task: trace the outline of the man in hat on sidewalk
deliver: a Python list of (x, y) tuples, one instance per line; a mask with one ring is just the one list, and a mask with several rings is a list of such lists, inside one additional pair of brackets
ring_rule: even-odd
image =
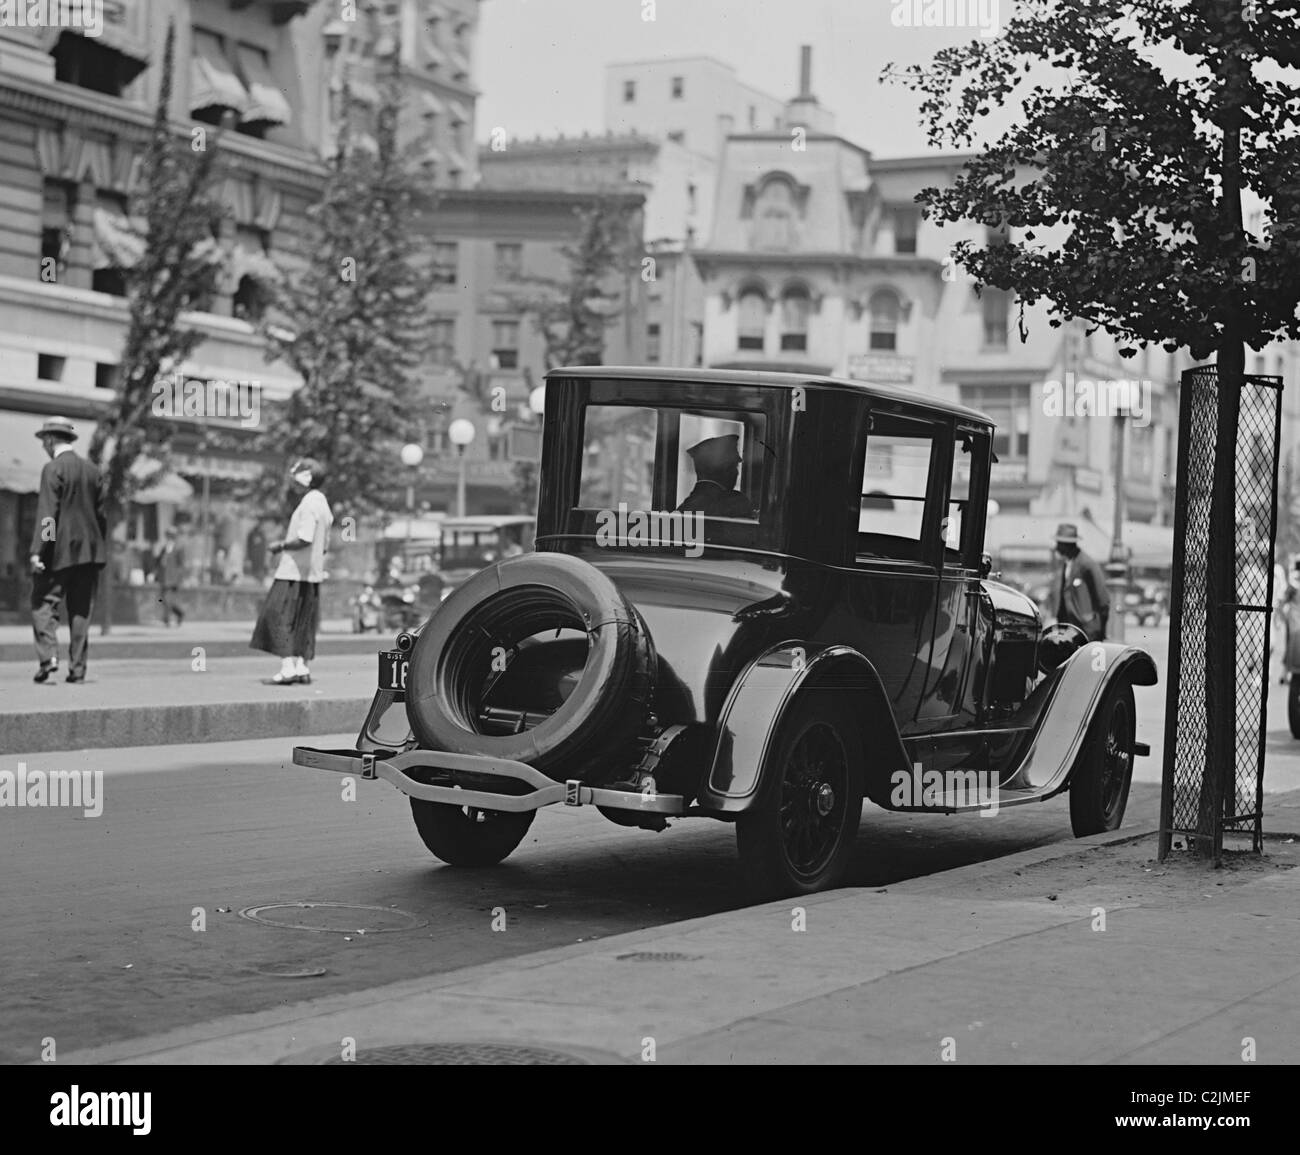
[(755, 518), (755, 511), (743, 493), (735, 489), (742, 459), (738, 446), (739, 435), (724, 435), (706, 439), (689, 448), (686, 453), (691, 457), (697, 479), (695, 486), (678, 508), (682, 512), (698, 512), (708, 516), (750, 519)]
[(1060, 566), (1053, 580), (1051, 606), (1055, 611), (1058, 621), (1070, 623), (1084, 630), (1090, 641), (1104, 641), (1110, 609), (1104, 574), (1099, 564), (1081, 549), (1077, 525), (1066, 523), (1057, 528), (1055, 548), (1060, 560)]
[(105, 514), (97, 467), (74, 452), (72, 446), (78, 435), (70, 420), (57, 417), (47, 420), (37, 433), (50, 460), (42, 469), (30, 555), (32, 578), (31, 611), (39, 668), (34, 681), (45, 682), (57, 668), (57, 628), (60, 599), (67, 602), (70, 629), (69, 666), (66, 682), (81, 683), (85, 677), (89, 624), (98, 574), (107, 561)]

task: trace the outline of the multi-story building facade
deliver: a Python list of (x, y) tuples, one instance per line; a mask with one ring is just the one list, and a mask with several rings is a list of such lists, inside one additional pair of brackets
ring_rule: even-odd
[[(344, 84), (350, 89), (353, 141), (368, 147), (379, 86), (396, 61), (407, 97), (401, 129), (404, 150), (420, 162), (432, 188), (470, 187), (474, 182), (472, 50), (479, 0), (399, 0), (358, 6), (356, 21), (341, 20), (334, 7), (305, 0), (260, 0), (234, 5), (217, 0), (109, 0), (102, 37), (90, 38), (70, 28), (0, 27), (0, 553), (0, 614), (18, 612), (26, 582), (25, 556), (42, 458), (33, 430), (51, 412), (74, 418), (86, 442), (110, 401), (128, 320), (121, 270), (139, 249), (128, 222), (142, 184), (140, 167), (160, 89), (163, 46), (169, 22), (175, 26), (173, 87), (168, 113), (176, 133), (195, 140), (227, 120), (219, 145), (227, 173), (219, 193), (230, 214), (216, 240), (224, 253), (222, 278), (213, 298), (185, 319), (205, 340), (179, 370), (186, 379), (258, 383), (265, 403), (284, 399), (300, 382), (287, 365), (267, 362), (252, 324), (265, 306), (261, 284), (310, 260), (307, 208), (317, 200), (339, 132)], [(227, 574), (241, 572), (253, 524), (231, 489), (262, 467), (246, 453), (217, 450), (210, 434), (240, 435), (239, 424), (211, 418), (175, 420), (176, 474), (137, 496), (115, 564), (122, 581), (138, 575), (142, 549), (176, 519), (192, 528), (191, 579), (204, 581), (220, 565)]]

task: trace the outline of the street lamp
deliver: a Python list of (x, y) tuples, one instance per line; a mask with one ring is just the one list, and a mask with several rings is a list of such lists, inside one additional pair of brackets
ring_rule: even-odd
[(402, 464), (412, 469), (407, 488), (406, 546), (404, 552), (404, 565), (411, 564), (410, 549), (415, 499), (415, 484), (418, 475), (416, 471), (423, 459), (424, 453), (422, 446), (417, 443), (408, 443), (399, 451)]
[(1117, 412), (1114, 416), (1112, 447), (1112, 477), (1115, 488), (1114, 495), (1113, 529), (1109, 560), (1105, 568), (1111, 591), (1111, 611), (1108, 627), (1109, 640), (1125, 641), (1125, 598), (1128, 586), (1128, 571), (1126, 551), (1123, 541), (1123, 524), (1125, 513), (1124, 472), (1124, 448), (1125, 430), (1124, 413)]
[(475, 425), (467, 419), (461, 418), (452, 422), (448, 429), (448, 439), (457, 447), (458, 467), (457, 496), (457, 516), (463, 518), (466, 514), (466, 497), (465, 448), (474, 440), (476, 433)]

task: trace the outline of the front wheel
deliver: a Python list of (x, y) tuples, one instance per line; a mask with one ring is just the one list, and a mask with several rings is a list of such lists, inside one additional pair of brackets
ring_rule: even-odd
[(1071, 821), (1074, 836), (1081, 837), (1119, 829), (1126, 806), (1133, 772), (1136, 714), (1132, 685), (1126, 681), (1110, 687), (1103, 699), (1075, 765), (1069, 788)]
[(837, 692), (813, 690), (796, 702), (782, 726), (754, 809), (741, 814), (736, 822), (738, 851), (748, 887), (755, 898), (765, 899), (807, 894), (838, 886), (848, 868), (862, 814), (864, 750), (856, 718), (841, 704), (825, 701), (822, 695)]
[(536, 811), (512, 812), (490, 811), (411, 798), (410, 802), (417, 830), (426, 847), (437, 857), (450, 865), (476, 867), (495, 865), (505, 859), (523, 840), (534, 819)]

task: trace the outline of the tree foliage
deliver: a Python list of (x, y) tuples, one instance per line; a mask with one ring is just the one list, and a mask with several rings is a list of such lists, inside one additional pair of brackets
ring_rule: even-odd
[[(378, 117), (375, 152), (361, 146), (345, 125), (321, 201), (309, 211), (308, 263), (299, 273), (290, 272), (275, 289), (262, 329), (271, 359), (283, 359), (302, 376), (302, 384), (270, 419), (261, 446), (279, 457), (312, 456), (330, 471), (329, 492), (352, 513), (365, 516), (391, 507), (399, 494), (392, 465), (398, 447), (414, 435), (418, 373), (427, 344), (427, 297), (433, 286), (433, 269), (416, 244), (422, 185), (399, 151), (396, 134), (402, 94), (396, 75), (387, 78)], [(283, 491), (282, 471), (265, 476), (261, 496), (272, 501)]]
[[(979, 282), (1015, 291), (1025, 305), (1046, 301), (1058, 318), (1081, 317), (1129, 342), (1188, 348), (1197, 359), (1219, 351), (1221, 368), (1232, 371), (1246, 343), (1257, 349), (1281, 335), (1300, 336), (1300, 98), (1285, 70), (1300, 63), (1300, 8), (1295, 0), (1183, 0), (1027, 0), (1016, 5), (1002, 36), (945, 49), (927, 66), (913, 66), (894, 73), (923, 95), (922, 114), (932, 143), (967, 149), (977, 142), (986, 117), (1023, 94), (1025, 116), (970, 160), (951, 188), (922, 191), (928, 214), (942, 221), (973, 220), (1020, 230), (1020, 240), (984, 248), (961, 241), (953, 255)], [(1269, 214), (1256, 234), (1242, 226), (1240, 189), (1259, 195)], [(1058, 243), (1050, 243), (1034, 231), (1066, 226)], [(1046, 65), (1053, 80), (1029, 80)]]
[(221, 253), (215, 238), (223, 211), (214, 196), (219, 135), (206, 132), (190, 141), (173, 133), (168, 116), (174, 69), (174, 25), (169, 25), (163, 56), (160, 91), (143, 169), (145, 184), (138, 215), (146, 222), (142, 256), (124, 272), (129, 319), (115, 394), (90, 443), (89, 458), (102, 466), (101, 481), (110, 528), (117, 521), (140, 480), (131, 469), (147, 447), (165, 456), (169, 424), (151, 419), (155, 394), (154, 385), (182, 363), (204, 339), (204, 333), (181, 324), (181, 313), (200, 304), (214, 291), (221, 266)]

